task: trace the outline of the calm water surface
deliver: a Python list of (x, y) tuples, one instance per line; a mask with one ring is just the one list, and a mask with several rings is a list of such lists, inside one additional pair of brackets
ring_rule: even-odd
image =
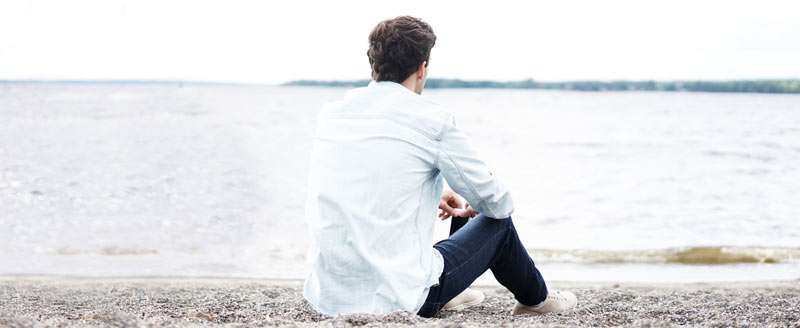
[[(340, 97), (347, 89), (286, 87), (150, 84), (0, 83), (0, 274), (237, 276), (302, 279), (307, 241), (303, 219), (307, 161), (315, 115), (323, 103)], [(588, 93), (557, 91), (451, 89), (425, 91), (424, 95), (449, 107), (498, 177), (511, 189), (516, 205), (514, 219), (523, 240), (547, 278), (557, 280), (690, 281), (792, 279), (800, 276), (800, 95), (627, 92)], [(447, 222), (436, 224), (438, 238), (446, 238)]]

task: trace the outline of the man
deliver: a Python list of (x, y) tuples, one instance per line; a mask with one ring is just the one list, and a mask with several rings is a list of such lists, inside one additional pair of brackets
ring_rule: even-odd
[[(368, 56), (372, 69), (372, 79), (368, 86), (349, 90), (343, 99), (327, 104), (318, 117), (311, 159), (306, 215), (313, 242), (309, 252), (311, 270), (304, 284), (304, 297), (319, 312), (330, 315), (349, 313), (385, 313), (402, 309), (430, 318), (444, 307), (457, 308), (481, 301), (483, 296), (475, 292), (461, 293), (486, 270), (491, 270), (498, 281), (512, 292), (517, 302), (512, 314), (559, 312), (573, 308), (577, 301), (572, 293), (549, 290), (518, 237), (511, 218), (513, 204), (509, 191), (493, 174), (470, 145), (467, 134), (458, 127), (452, 113), (421, 95), (428, 73), (430, 54), (436, 38), (430, 26), (419, 19), (402, 16), (381, 22), (370, 32)], [(475, 217), (450, 237), (431, 246), (437, 207), (441, 210), (438, 218)], [(444, 179), (452, 189), (443, 191)]]

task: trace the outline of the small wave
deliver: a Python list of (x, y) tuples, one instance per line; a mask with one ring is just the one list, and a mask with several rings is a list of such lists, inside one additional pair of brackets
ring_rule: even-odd
[(720, 151), (713, 150), (704, 152), (706, 155), (712, 157), (733, 157), (737, 158), (744, 159), (754, 160), (762, 162), (771, 162), (775, 160), (775, 158), (771, 156), (753, 154), (744, 152), (728, 151)]
[(704, 247), (687, 247), (647, 250), (568, 250), (546, 249), (531, 249), (530, 252), (537, 261), (560, 263), (591, 263), (604, 264), (645, 263), (701, 264), (709, 265), (730, 264), (763, 263), (768, 264), (792, 262), (800, 261), (800, 248), (748, 247), (706, 246)]
[(547, 145), (559, 147), (566, 147), (587, 148), (600, 148), (605, 146), (606, 145), (602, 143), (590, 142), (549, 142), (551, 143), (546, 143)]
[(78, 249), (67, 247), (62, 247), (57, 249), (52, 252), (55, 255), (93, 255), (116, 256), (139, 255), (156, 255), (160, 253), (156, 250), (150, 249), (142, 249), (126, 248), (114, 246), (109, 246), (96, 249)]

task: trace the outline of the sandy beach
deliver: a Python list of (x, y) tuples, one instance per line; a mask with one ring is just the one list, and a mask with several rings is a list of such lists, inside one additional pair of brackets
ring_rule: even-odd
[(478, 286), (488, 296), (484, 304), (459, 312), (442, 312), (437, 318), (425, 319), (409, 313), (399, 312), (383, 315), (348, 315), (331, 318), (316, 313), (301, 299), (301, 281), (290, 280), (285, 281), (242, 279), (153, 278), (73, 278), (16, 276), (0, 278), (0, 327), (157, 327), (324, 326), (346, 327), (353, 326), (388, 326), (465, 327), (524, 326), (547, 327), (574, 326), (625, 327), (707, 326), (800, 327), (800, 281), (691, 284), (550, 283), (551, 287), (570, 289), (579, 296), (578, 309), (572, 313), (537, 316), (512, 317), (508, 313), (514, 302), (511, 294), (498, 286)]

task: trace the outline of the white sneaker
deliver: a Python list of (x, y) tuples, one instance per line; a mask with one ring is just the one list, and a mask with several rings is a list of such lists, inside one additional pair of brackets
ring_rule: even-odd
[(565, 312), (574, 308), (577, 304), (577, 299), (575, 295), (568, 291), (550, 290), (545, 301), (537, 305), (530, 306), (524, 305), (518, 302), (512, 311), (512, 315), (531, 314), (539, 314)]
[(442, 310), (459, 311), (463, 310), (469, 307), (477, 305), (484, 301), (485, 297), (483, 293), (477, 290), (468, 288), (445, 304)]

